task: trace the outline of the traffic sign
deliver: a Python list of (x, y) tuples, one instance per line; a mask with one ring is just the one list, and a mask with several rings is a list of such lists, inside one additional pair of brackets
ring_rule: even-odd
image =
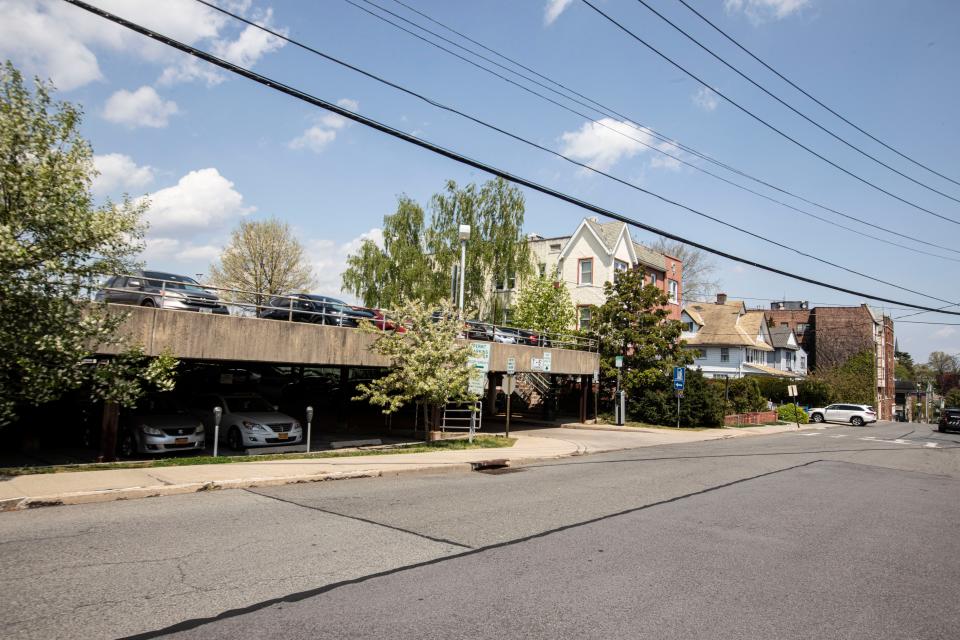
[(678, 390), (683, 390), (685, 386), (685, 367), (674, 367), (673, 374), (673, 380), (674, 388)]
[(516, 361), (515, 357), (507, 357), (507, 375), (511, 375), (515, 374), (516, 370)]
[(504, 393), (508, 396), (514, 392), (515, 388), (515, 377), (511, 374), (503, 376), (502, 380), (501, 387)]
[(623, 356), (619, 355), (615, 357), (615, 364), (616, 368), (622, 368), (623, 366)]
[(797, 387), (796, 385), (788, 385), (788, 394), (790, 397), (794, 397), (794, 398), (798, 396)]

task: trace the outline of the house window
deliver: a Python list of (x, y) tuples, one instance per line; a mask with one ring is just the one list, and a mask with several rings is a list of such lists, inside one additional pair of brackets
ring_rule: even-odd
[(796, 327), (795, 334), (798, 336), (802, 336), (808, 328), (808, 323), (798, 323)]
[(578, 308), (578, 329), (585, 330), (589, 329), (592, 315), (592, 306), (582, 306)]
[(515, 288), (515, 272), (509, 272), (505, 280), (502, 276), (498, 276), (495, 283), (496, 290), (502, 291), (505, 290), (511, 290)]
[(615, 259), (614, 262), (614, 280), (616, 280), (618, 274), (627, 270), (629, 266), (627, 262), (621, 260)]
[(579, 277), (578, 284), (583, 285), (593, 285), (593, 258), (581, 258), (578, 263), (578, 269)]
[(654, 272), (649, 272), (650, 284), (654, 285), (655, 287), (657, 284), (657, 274)]
[(671, 279), (668, 281), (669, 289), (669, 301), (674, 304), (678, 304), (678, 292), (679, 286), (677, 281)]
[(695, 323), (691, 321), (692, 322), (689, 322), (685, 323), (686, 331), (693, 333), (695, 332)]
[(544, 263), (539, 263), (538, 268), (538, 272), (541, 277), (545, 276), (546, 272), (546, 264)]
[(720, 352), (721, 352), (720, 358), (721, 362), (729, 362), (729, 348), (721, 348)]
[(696, 349), (697, 356), (695, 356), (699, 359), (704, 359), (707, 357), (707, 353), (706, 349)]
[(800, 369), (805, 370), (806, 368), (806, 357), (801, 355), (800, 360)]
[(561, 244), (559, 243), (549, 244), (549, 249), (551, 253), (559, 253), (561, 249)]

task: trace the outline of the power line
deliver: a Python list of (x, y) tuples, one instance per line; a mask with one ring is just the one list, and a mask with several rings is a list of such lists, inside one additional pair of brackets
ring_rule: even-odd
[(711, 86), (705, 81), (651, 45), (606, 13), (597, 7), (589, 0), (580, 0), (586, 5), (635, 40), (697, 82), (715, 93), (744, 113), (763, 125), (804, 150), (844, 173), (882, 193), (913, 208), (949, 222), (960, 225), (960, 221), (931, 210), (897, 195), (882, 187), (839, 165), (755, 114), (719, 90)]
[[(234, 64), (187, 44), (79, 0), (63, 0), (68, 3), (214, 65), (280, 92), (429, 151), (519, 185), (598, 214), (697, 248), (721, 257), (800, 281), (831, 289), (852, 295), (926, 311), (940, 311), (935, 308), (886, 298), (819, 281), (809, 277), (792, 273), (723, 251), (663, 230), (516, 175), (409, 134), (373, 119), (354, 112), (263, 75)], [(946, 314), (960, 316), (960, 312), (941, 311)]]
[(576, 160), (559, 152), (449, 106), (357, 67), (278, 32), (210, 3), (206, 0), (196, 0), (207, 6), (305, 50), (425, 102), (430, 105), (462, 117), (481, 126), (506, 136), (512, 139), (562, 159), (583, 169), (591, 171), (638, 191), (717, 223), (778, 247), (867, 279), (911, 293), (942, 302), (952, 303), (947, 300), (887, 281), (813, 255), (790, 245), (782, 243), (666, 197), (634, 184), (624, 179)]
[[(507, 61), (581, 98), (599, 106), (595, 107), (567, 95), (474, 51), (369, 0), (359, 0), (462, 50), (561, 97), (611, 118), (618, 119), (625, 125), (661, 141), (668, 145), (757, 183), (810, 205), (895, 236), (954, 253), (960, 253), (959, 250), (895, 231), (812, 200), (758, 178), (706, 154), (674, 140), (645, 125), (634, 123), (631, 118), (586, 96), (471, 38), (399, 0), (392, 0), (428, 20)], [(353, 0), (343, 0), (348, 4), (452, 56), (569, 112), (586, 119), (619, 135), (703, 173), (748, 192), (805, 215), (872, 239), (926, 255), (951, 260), (955, 259), (910, 247), (859, 231), (793, 206), (727, 179), (645, 142), (605, 123), (540, 93), (420, 35), (358, 4)]]
[(959, 199), (918, 180), (877, 158), (811, 118), (784, 100), (750, 77), (745, 73), (709, 48), (648, 4), (645, 0), (636, 0), (641, 4), (700, 48), (753, 85), (794, 113), (843, 144), (880, 165), (908, 180), (937, 194), (955, 202), (960, 203)]
[(728, 40), (756, 61), (808, 98), (847, 124), (884, 147), (912, 163), (960, 187), (960, 182), (945, 175), (918, 161), (881, 140), (848, 119), (799, 86), (749, 50), (739, 42), (716, 25), (684, 0), (677, 0)]

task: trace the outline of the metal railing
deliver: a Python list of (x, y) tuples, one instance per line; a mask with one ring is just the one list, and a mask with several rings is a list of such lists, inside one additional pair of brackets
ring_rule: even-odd
[[(289, 321), (310, 322), (335, 326), (356, 327), (363, 321), (369, 321), (379, 329), (387, 331), (405, 331), (410, 328), (397, 313), (381, 309), (352, 305), (332, 297), (320, 296), (316, 299), (306, 297), (302, 294), (270, 295), (239, 289), (142, 276), (134, 274), (120, 274), (117, 276), (140, 281), (140, 286), (108, 286), (104, 284), (90, 284), (88, 298), (102, 302), (148, 306), (171, 310), (178, 310)], [(552, 332), (543, 332), (497, 324), (466, 320), (461, 337), (470, 340), (549, 348), (557, 348), (597, 352), (598, 340), (577, 335)]]

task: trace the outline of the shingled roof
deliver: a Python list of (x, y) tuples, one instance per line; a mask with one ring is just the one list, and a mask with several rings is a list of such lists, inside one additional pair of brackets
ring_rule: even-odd
[[(586, 218), (586, 224), (595, 232), (609, 252), (614, 252), (619, 239), (626, 228), (625, 223), (614, 221), (606, 223), (601, 223), (591, 218)], [(661, 271), (666, 271), (666, 261), (663, 255), (643, 245), (631, 241), (639, 262), (646, 265), (651, 266)]]
[(793, 350), (800, 350), (798, 345), (795, 340), (793, 345), (789, 344), (789, 339), (793, 332), (791, 328), (787, 326), (777, 326), (769, 329), (772, 343), (775, 348), (783, 348)]
[(745, 346), (765, 351), (773, 351), (772, 347), (765, 342), (759, 342), (755, 339), (761, 330), (761, 325), (764, 321), (764, 313), (746, 313), (743, 301), (731, 300), (724, 304), (698, 303), (686, 305), (683, 310), (692, 318), (702, 320), (702, 326), (695, 334), (683, 337), (688, 346), (720, 345)]

